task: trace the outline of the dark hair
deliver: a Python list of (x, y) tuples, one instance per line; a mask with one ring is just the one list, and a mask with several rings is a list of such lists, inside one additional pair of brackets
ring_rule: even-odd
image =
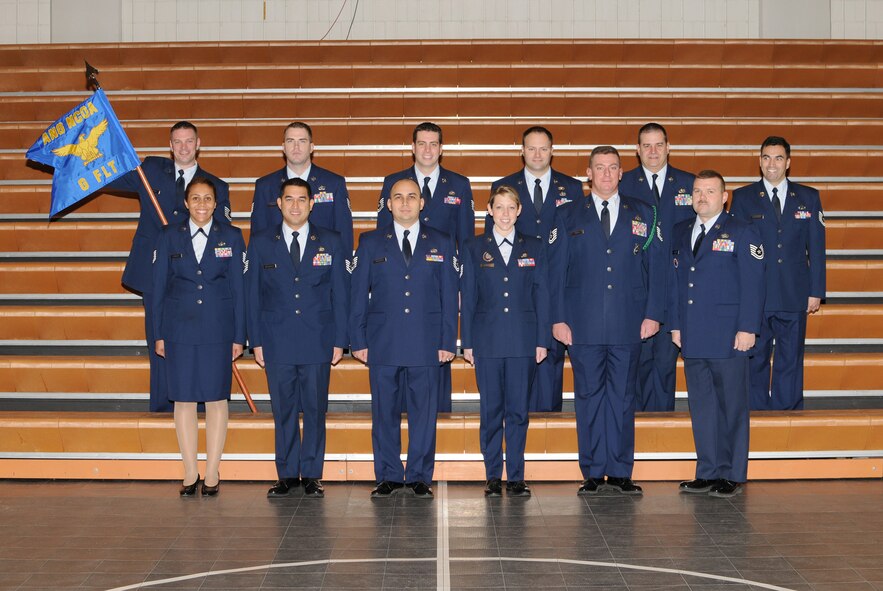
[(523, 146), (527, 136), (533, 133), (541, 133), (546, 135), (551, 143), (554, 143), (552, 133), (546, 128), (542, 126), (531, 126), (524, 131), (522, 135), (522, 144)]
[(622, 160), (618, 151), (615, 147), (608, 145), (603, 145), (601, 146), (596, 146), (592, 151), (590, 155), (589, 162), (590, 167), (593, 160), (596, 155), (605, 155), (610, 154), (615, 155), (620, 162)]
[(443, 144), (443, 140), (442, 131), (441, 127), (431, 122), (422, 122), (414, 128), (412, 136), (412, 143), (416, 143), (417, 137), (418, 132), (430, 132), (437, 133), (439, 137), (438, 138), (439, 144)]
[(185, 192), (185, 201), (189, 198), (192, 188), (196, 185), (205, 185), (210, 187), (212, 191), (213, 196), (217, 197), (217, 190), (214, 182), (210, 179), (204, 176), (195, 176), (190, 182), (187, 186)]
[(723, 176), (719, 172), (709, 169), (700, 171), (696, 176), (696, 179), (710, 179), (715, 178), (719, 180), (721, 184), (722, 191), (726, 189), (726, 182)]
[(668, 142), (668, 137), (666, 129), (660, 124), (653, 122), (649, 122), (641, 127), (638, 132), (638, 144), (642, 143), (641, 142), (641, 136), (646, 133), (657, 131), (662, 133), (667, 144)]
[(279, 197), (281, 198), (284, 194), (285, 188), (290, 186), (301, 187), (305, 188), (307, 192), (309, 199), (313, 200), (313, 195), (311, 185), (307, 181), (300, 178), (292, 178), (288, 179), (281, 184), (280, 189)]
[(520, 197), (516, 189), (511, 186), (503, 184), (492, 191), (489, 200), (489, 206), (493, 207), (496, 196), (503, 194), (508, 194), (519, 208), (521, 205)]
[(186, 129), (193, 130), (194, 134), (198, 136), (198, 130), (196, 126), (188, 121), (180, 121), (173, 125), (170, 130), (170, 134), (177, 130), (182, 129)]
[(787, 158), (790, 158), (791, 147), (789, 143), (785, 138), (778, 136), (768, 136), (764, 141), (761, 146), (761, 153), (763, 149), (769, 146), (782, 146), (785, 150)]
[(296, 121), (289, 124), (285, 129), (283, 133), (283, 138), (285, 133), (289, 129), (301, 129), (305, 130), (308, 135), (310, 142), (312, 142), (313, 138), (311, 127), (306, 123), (298, 121)]

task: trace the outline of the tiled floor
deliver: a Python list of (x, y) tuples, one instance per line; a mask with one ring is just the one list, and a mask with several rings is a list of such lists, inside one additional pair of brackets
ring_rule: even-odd
[(0, 482), (0, 589), (106, 589), (125, 588), (186, 589), (485, 589), (736, 590), (746, 589), (839, 590), (883, 590), (883, 480), (866, 481), (754, 482), (732, 500), (677, 494), (675, 483), (644, 483), (644, 497), (622, 497), (609, 490), (590, 498), (576, 497), (576, 483), (534, 483), (532, 499), (484, 499), (480, 484), (436, 484), (436, 498), (428, 501), (404, 496), (381, 500), (369, 500), (370, 484), (326, 484), (326, 499), (265, 499), (266, 483), (223, 483), (219, 498), (179, 499), (176, 484), (152, 482)]

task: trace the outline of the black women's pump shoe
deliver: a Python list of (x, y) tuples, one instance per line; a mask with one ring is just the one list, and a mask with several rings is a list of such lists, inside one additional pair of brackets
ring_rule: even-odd
[(218, 482), (215, 486), (207, 486), (204, 480), (201, 488), (201, 492), (202, 496), (209, 496), (207, 497), (216, 496), (219, 492), (220, 478)]
[(182, 497), (190, 497), (195, 496), (200, 479), (199, 473), (197, 474), (197, 478), (192, 484), (188, 485), (183, 485), (180, 489), (178, 494)]

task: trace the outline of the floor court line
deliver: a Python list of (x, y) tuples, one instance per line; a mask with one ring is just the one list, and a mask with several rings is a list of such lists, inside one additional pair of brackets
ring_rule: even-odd
[(441, 480), (436, 488), (437, 516), (437, 588), (440, 590), (450, 589), (450, 563), (449, 540), (448, 498), (447, 483)]
[[(622, 563), (569, 559), (542, 558), (494, 557), (453, 557), (445, 561), (449, 566), (449, 562), (522, 562), (553, 563), (603, 567), (674, 574), (730, 583), (740, 583), (772, 591), (794, 591), (789, 588), (751, 580), (686, 570), (644, 566)], [(107, 591), (127, 591), (157, 586), (204, 577), (251, 572), (267, 569), (291, 568), (327, 564), (406, 562), (428, 562), (434, 560), (441, 564), (441, 560), (430, 558), (375, 558), (371, 559), (329, 559), (299, 562), (279, 563), (215, 571), (208, 571), (164, 579), (144, 582), (126, 586), (113, 588)], [(448, 571), (443, 581), (441, 567), (439, 567), (438, 589), (450, 589), (450, 576)]]

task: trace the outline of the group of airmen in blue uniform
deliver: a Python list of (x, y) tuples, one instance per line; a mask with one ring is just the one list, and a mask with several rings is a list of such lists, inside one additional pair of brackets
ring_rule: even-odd
[[(286, 496), (302, 484), (306, 496), (321, 498), (330, 369), (348, 349), (369, 368), (376, 498), (406, 492), (425, 499), (432, 496), (437, 414), (451, 411), (451, 362), (457, 354), (458, 323), (464, 358), (474, 366), (480, 394), (481, 441), (488, 497), (503, 494), (504, 463), (508, 496), (530, 496), (524, 473), (524, 451), (530, 412), (561, 411), (565, 350), (572, 361), (582, 496), (609, 489), (625, 494), (642, 494), (633, 480), (635, 411), (673, 411), (677, 354), (683, 355), (697, 457), (696, 479), (681, 483), (680, 491), (726, 497), (738, 494), (747, 478), (749, 410), (802, 409), (803, 354), (807, 314), (817, 311), (825, 293), (825, 223), (818, 192), (787, 179), (791, 147), (783, 138), (769, 137), (760, 148), (761, 181), (737, 190), (730, 202), (724, 178), (712, 169), (693, 175), (670, 166), (667, 130), (653, 122), (640, 127), (636, 151), (641, 165), (625, 173), (617, 148), (599, 145), (591, 153), (586, 174), (592, 190), (584, 195), (581, 181), (552, 169), (553, 137), (546, 127), (529, 127), (522, 135), (522, 169), (492, 184), (484, 232), (475, 236), (474, 200), (468, 178), (439, 166), (444, 147), (441, 127), (427, 121), (415, 127), (412, 138), (413, 166), (385, 178), (378, 205), (377, 229), (362, 234), (354, 255), (351, 207), (344, 178), (312, 163), (313, 132), (305, 122), (290, 123), (283, 135), (284, 168), (256, 180), (247, 252), (240, 231), (230, 225), (229, 187), (197, 166), (199, 140), (195, 126), (183, 121), (171, 129), (172, 159), (147, 158), (142, 167), (170, 224), (164, 228), (132, 173), (113, 184), (115, 189), (140, 193), (142, 211), (122, 283), (143, 296), (151, 361), (151, 411), (174, 411), (186, 470), (181, 495), (194, 495), (199, 478), (195, 453), (196, 402), (206, 402), (209, 454), (202, 494), (217, 494), (230, 376), (230, 364), (248, 343), (267, 375), (275, 426), (277, 480), (267, 496)], [(407, 466), (400, 461), (402, 411), (408, 414)]]

